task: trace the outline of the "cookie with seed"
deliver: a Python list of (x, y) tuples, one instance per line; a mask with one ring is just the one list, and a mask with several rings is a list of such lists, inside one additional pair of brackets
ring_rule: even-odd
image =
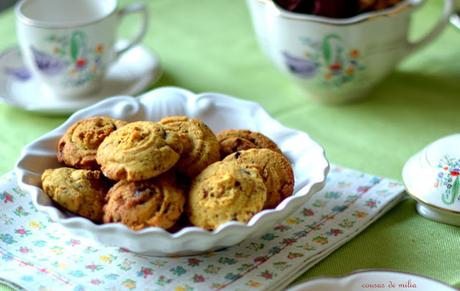
[(246, 167), (257, 169), (262, 177), (267, 189), (267, 199), (264, 206), (265, 209), (276, 207), (280, 202), (293, 193), (294, 185), (294, 175), (291, 164), (289, 162), (282, 154), (269, 149), (250, 149), (248, 150), (238, 151), (226, 157), (223, 161), (233, 161)]
[(180, 137), (181, 142), (183, 145), (183, 150), (180, 158), (174, 168), (178, 171), (185, 174), (190, 177), (194, 177), (209, 165), (219, 160), (220, 160), (219, 145), (216, 137), (210, 128), (203, 122), (201, 120), (189, 118), (185, 116), (170, 116), (160, 120), (159, 123), (165, 127), (167, 131), (175, 133)]
[(267, 148), (277, 152), (282, 153), (276, 144), (270, 139), (261, 133), (253, 131), (242, 129), (230, 129), (228, 130), (223, 130), (217, 134), (217, 139), (219, 143), (221, 156), (223, 158), (230, 154), (238, 151), (251, 149), (254, 148)]
[(103, 209), (104, 214), (103, 219), (104, 223), (119, 222), (123, 223), (133, 230), (138, 230), (149, 226), (167, 229), (173, 226), (180, 217), (184, 209), (185, 197), (182, 189), (178, 186), (172, 173), (169, 172), (148, 180), (129, 182), (125, 180), (117, 182), (109, 191), (106, 198), (107, 202)]
[(58, 143), (57, 150), (57, 157), (58, 161), (70, 167), (85, 169), (98, 169), (99, 167), (96, 161), (96, 155), (98, 147), (109, 134), (121, 127), (127, 124), (127, 122), (111, 118), (107, 116), (96, 116), (80, 120), (71, 125), (66, 132), (61, 138)]
[(191, 223), (195, 225), (209, 230), (213, 230), (223, 223), (234, 220), (239, 222), (246, 223), (258, 212), (262, 210), (266, 199), (266, 188), (261, 176), (257, 170), (253, 168), (247, 168), (235, 162), (228, 162), (220, 161), (210, 165), (197, 176), (192, 182), (189, 193), (186, 212)]
[(96, 222), (102, 222), (102, 210), (104, 202), (104, 198), (108, 188), (101, 172), (97, 170), (92, 170), (76, 169), (65, 167), (45, 170), (41, 177), (42, 187), (45, 193), (55, 202), (67, 210)]
[(167, 171), (173, 167), (179, 159), (182, 149), (182, 143), (178, 135), (172, 131), (168, 131), (161, 124), (149, 121), (136, 121), (128, 124), (115, 131), (111, 134), (102, 142), (97, 151), (96, 159), (104, 175), (113, 180), (141, 181), (149, 179), (159, 175)]

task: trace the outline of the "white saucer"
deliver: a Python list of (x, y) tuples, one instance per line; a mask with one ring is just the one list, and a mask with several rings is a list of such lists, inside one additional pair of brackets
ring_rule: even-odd
[(424, 202), (417, 201), (416, 208), (418, 213), (423, 216), (429, 219), (447, 224), (455, 225), (456, 226), (460, 226), (460, 214), (453, 212), (446, 211), (446, 210), (431, 206), (423, 203)]
[(19, 48), (12, 48), (7, 50), (0, 54), (0, 100), (13, 106), (29, 111), (50, 114), (69, 114), (97, 102), (106, 97), (117, 95), (128, 95), (132, 96), (138, 94), (158, 80), (162, 72), (159, 57), (144, 47), (140, 46), (136, 46), (125, 53), (109, 68), (106, 79), (103, 82), (103, 86), (98, 92), (94, 93), (90, 96), (74, 100), (61, 100), (42, 91), (40, 85), (34, 77), (26, 68), (20, 54)]
[(455, 291), (456, 289), (442, 282), (420, 275), (403, 272), (387, 270), (362, 270), (347, 275), (343, 277), (326, 277), (314, 279), (288, 289), (287, 291), (334, 291), (339, 290), (344, 291), (367, 290), (408, 291), (408, 290), (421, 291)]

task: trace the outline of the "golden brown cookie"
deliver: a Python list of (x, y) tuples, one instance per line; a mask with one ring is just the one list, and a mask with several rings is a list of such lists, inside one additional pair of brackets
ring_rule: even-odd
[(234, 129), (224, 130), (217, 134), (217, 138), (219, 143), (221, 156), (223, 158), (230, 154), (241, 150), (245, 150), (255, 148), (267, 148), (277, 152), (282, 153), (276, 144), (270, 139), (264, 135), (260, 133), (242, 129), (238, 130)]
[(183, 145), (184, 145), (182, 154), (175, 168), (180, 172), (184, 173), (190, 177), (194, 177), (198, 174), (205, 168), (216, 161), (220, 160), (219, 146), (216, 137), (209, 127), (201, 121), (196, 119), (190, 119), (185, 116), (172, 116), (161, 119), (159, 123), (165, 126), (168, 131), (177, 133), (180, 137)]
[(97, 162), (101, 165), (101, 169), (105, 176), (115, 180), (142, 181), (157, 176), (173, 167), (178, 160), (182, 151), (182, 144), (177, 134), (166, 130), (163, 126), (157, 123), (148, 121), (136, 121), (128, 124), (110, 134), (101, 144), (98, 149), (96, 157)]
[(197, 176), (196, 176), (191, 185), (187, 206), (187, 213), (189, 220), (195, 225), (210, 230), (217, 228), (221, 224), (233, 220), (245, 223), (249, 221), (253, 215), (262, 210), (266, 199), (266, 188), (262, 179), (258, 171), (253, 168), (246, 168), (234, 162), (228, 162), (220, 161), (210, 165)]
[(291, 195), (292, 195), (294, 187), (294, 175), (291, 164), (289, 162), (283, 155), (269, 149), (251, 149), (249, 150), (239, 151), (226, 157), (223, 161), (235, 161), (240, 164), (249, 167), (254, 167), (259, 170), (267, 189), (267, 199), (264, 206), (265, 209), (276, 207), (282, 200)]
[(97, 116), (81, 120), (80, 120), (73, 124), (59, 140), (57, 150), (57, 158), (59, 162), (71, 167), (85, 169), (97, 169), (100, 167), (96, 162), (96, 155), (97, 149), (103, 140), (112, 132), (126, 124), (127, 122), (110, 118), (106, 116)]
[(104, 202), (104, 198), (108, 188), (100, 171), (94, 170), (86, 170), (63, 167), (61, 168), (45, 170), (41, 177), (43, 190), (51, 199), (61, 206), (70, 211), (87, 218), (95, 222), (102, 222), (102, 210)]
[(107, 203), (104, 207), (104, 214), (103, 219), (104, 223), (116, 222), (120, 222), (126, 225), (133, 230), (138, 230), (150, 226), (159, 227), (167, 229), (173, 226), (182, 214), (185, 201), (184, 192), (176, 185), (174, 177), (171, 173), (166, 173), (157, 177), (145, 181), (129, 182), (124, 180), (117, 183), (110, 189), (107, 195)]

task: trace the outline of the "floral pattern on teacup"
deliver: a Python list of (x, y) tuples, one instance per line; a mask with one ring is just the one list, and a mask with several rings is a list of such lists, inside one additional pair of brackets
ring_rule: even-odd
[(29, 70), (25, 67), (6, 67), (4, 71), (6, 75), (8, 75), (12, 77), (16, 80), (21, 81), (28, 81), (32, 76)]
[(46, 42), (51, 43), (51, 52), (46, 52), (32, 46), (31, 48), (33, 56), (37, 69), (46, 75), (53, 76), (64, 73), (68, 76), (64, 81), (64, 85), (71, 87), (83, 85), (100, 75), (104, 66), (102, 62), (102, 54), (105, 48), (103, 44), (98, 43), (93, 47), (89, 47), (86, 34), (81, 31), (75, 31), (68, 35), (62, 35), (52, 34), (46, 38)]
[(460, 159), (452, 158), (445, 156), (439, 162), (437, 167), (439, 170), (438, 174), (437, 179), (434, 186), (437, 188), (442, 186), (444, 189), (441, 199), (443, 203), (449, 205), (454, 203), (457, 197), (460, 200), (459, 192), (460, 188), (460, 183), (459, 179), (460, 171)]
[(290, 72), (302, 78), (317, 78), (322, 85), (339, 87), (354, 80), (359, 72), (366, 69), (361, 60), (361, 52), (357, 49), (348, 49), (343, 43), (341, 37), (335, 34), (328, 34), (323, 37), (321, 41), (315, 41), (307, 37), (300, 38), (300, 43), (306, 47), (306, 51), (302, 57), (283, 50), (282, 54), (286, 65)]

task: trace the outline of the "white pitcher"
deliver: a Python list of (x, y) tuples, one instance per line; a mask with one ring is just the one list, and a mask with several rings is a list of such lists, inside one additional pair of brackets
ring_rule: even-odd
[(394, 69), (397, 64), (408, 55), (432, 41), (445, 27), (453, 10), (454, 5), (453, 0), (444, 0), (443, 12), (435, 26), (421, 39), (415, 42), (409, 41), (408, 36), (412, 13), (420, 6), (423, 0), (405, 0), (388, 9), (364, 13), (350, 18), (342, 19), (336, 19), (304, 14), (295, 13), (284, 10), (271, 0), (247, 0), (257, 38), (263, 51), (280, 70), (292, 77), (301, 87), (310, 99), (329, 104), (334, 103), (343, 103), (366, 96), (375, 85)]

